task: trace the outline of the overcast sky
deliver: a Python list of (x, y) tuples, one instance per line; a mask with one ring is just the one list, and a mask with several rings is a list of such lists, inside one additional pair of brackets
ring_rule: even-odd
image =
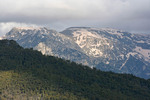
[(43, 26), (51, 28), (60, 31), (68, 27), (77, 26), (99, 27), (100, 28), (107, 27), (119, 29), (124, 30), (129, 32), (144, 33), (150, 33), (150, 0), (0, 0), (0, 35), (3, 35), (13, 27), (26, 26)]

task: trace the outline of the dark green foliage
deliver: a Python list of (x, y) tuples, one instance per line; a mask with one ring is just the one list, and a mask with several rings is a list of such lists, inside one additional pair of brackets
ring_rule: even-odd
[[(86, 66), (72, 62), (63, 60), (56, 57), (48, 56), (43, 56), (40, 52), (36, 51), (34, 51), (31, 49), (24, 49), (14, 42), (15, 41), (13, 41), (4, 40), (0, 41), (0, 73), (4, 72), (5, 71), (13, 71), (10, 73), (17, 73), (17, 74), (13, 79), (12, 84), (16, 86), (16, 82), (20, 82), (18, 87), (20, 92), (34, 95), (39, 93), (41, 97), (49, 99), (55, 99), (60, 97), (70, 99), (70, 100), (75, 97), (75, 98), (79, 100), (85, 98), (83, 99), (96, 100), (149, 100), (150, 98), (150, 80), (146, 80), (144, 79), (138, 78), (132, 75), (122, 74), (116, 74), (112, 72), (104, 72), (96, 69), (92, 69)], [(1, 83), (0, 84), (0, 94), (1, 96), (3, 90), (8, 88), (2, 88)], [(53, 97), (51, 93), (54, 92), (55, 90), (55, 94), (60, 94)], [(51, 97), (47, 96), (51, 94)], [(1, 81), (1, 76), (0, 79)], [(18, 77), (20, 78), (15, 78)], [(20, 81), (15, 81), (18, 80)]]

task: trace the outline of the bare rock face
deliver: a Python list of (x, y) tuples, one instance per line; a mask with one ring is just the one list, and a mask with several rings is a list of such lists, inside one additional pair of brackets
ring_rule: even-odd
[(111, 71), (119, 73), (127, 73), (135, 75), (144, 78), (150, 78), (150, 35), (133, 34), (119, 30), (108, 28), (104, 28), (98, 29), (100, 28), (80, 27), (71, 27), (59, 33), (57, 31), (45, 28), (14, 28), (3, 37), (4, 38), (8, 39), (12, 39), (16, 41), (22, 46), (26, 48), (32, 48), (41, 51), (43, 54), (48, 55), (56, 56), (65, 59), (73, 61), (87, 65), (91, 67), (95, 67), (102, 70), (107, 71)]

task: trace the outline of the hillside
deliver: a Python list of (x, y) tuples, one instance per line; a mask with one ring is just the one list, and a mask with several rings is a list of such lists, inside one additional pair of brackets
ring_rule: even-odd
[(146, 100), (150, 99), (150, 80), (141, 79), (129, 74), (116, 74), (112, 72), (105, 72), (98, 70), (89, 68), (89, 67), (78, 64), (55, 57), (51, 56), (45, 56), (41, 53), (37, 51), (30, 49), (25, 49), (19, 46), (15, 41), (11, 40), (1, 40), (0, 43), (0, 99), (5, 100), (31, 100), (35, 99), (54, 100), (111, 100)]
[[(75, 41), (75, 43), (77, 43), (84, 52), (84, 53), (90, 57), (94, 57), (89, 59), (93, 60), (92, 61), (92, 65), (97, 68), (106, 71), (111, 71), (119, 73), (129, 73), (139, 77), (146, 78), (146, 79), (150, 78), (150, 35), (136, 34), (131, 34), (131, 33), (120, 30), (109, 28), (96, 28), (86, 27), (88, 28), (80, 27), (70, 27), (72, 28), (67, 28), (67, 29), (61, 32), (63, 34), (69, 37)], [(103, 65), (105, 66), (100, 66)]]
[(149, 79), (150, 77), (150, 35), (134, 34), (133, 34), (123, 31), (115, 29), (107, 28), (102, 28), (80, 27), (72, 27), (68, 28), (61, 32), (58, 32), (54, 30), (46, 28), (27, 28), (21, 27), (23, 28), (14, 28), (7, 33), (3, 38), (11, 40), (15, 40), (20, 45), (25, 48), (32, 48), (34, 49), (42, 52), (42, 54), (54, 56), (68, 60), (73, 61), (77, 63), (81, 63), (90, 67), (94, 67), (101, 70), (106, 71), (112, 71), (118, 73), (125, 73), (132, 74), (139, 77), (147, 79)]

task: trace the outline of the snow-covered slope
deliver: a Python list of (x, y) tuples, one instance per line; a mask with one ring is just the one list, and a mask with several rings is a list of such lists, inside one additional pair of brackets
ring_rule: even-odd
[[(88, 27), (86, 28), (72, 27), (67, 29), (62, 32), (61, 33), (71, 38), (81, 47), (85, 54), (91, 57), (94, 57), (92, 58), (93, 64), (93, 66), (98, 68), (102, 70), (108, 71), (112, 70), (111, 71), (122, 73), (131, 73), (137, 76), (143, 77), (146, 78), (150, 78), (149, 74), (150, 72), (150, 42), (147, 38), (147, 35), (143, 36), (144, 35), (140, 36), (136, 34), (136, 35), (126, 32), (119, 30), (108, 28), (100, 28), (102, 29), (96, 28), (90, 28)], [(145, 48), (143, 48), (143, 44), (145, 44)], [(143, 42), (139, 44), (139, 41), (141, 41)]]
[(146, 78), (150, 78), (150, 35), (145, 35), (133, 34), (119, 30), (108, 28), (100, 28), (80, 27), (71, 27), (59, 33), (54, 30), (52, 30), (45, 28), (14, 28), (3, 37), (4, 38), (16, 40), (20, 45), (26, 48), (31, 48), (31, 47), (42, 52), (43, 54), (57, 56), (62, 58), (67, 59), (93, 67), (106, 71), (113, 71), (119, 73), (130, 73), (140, 77)]

